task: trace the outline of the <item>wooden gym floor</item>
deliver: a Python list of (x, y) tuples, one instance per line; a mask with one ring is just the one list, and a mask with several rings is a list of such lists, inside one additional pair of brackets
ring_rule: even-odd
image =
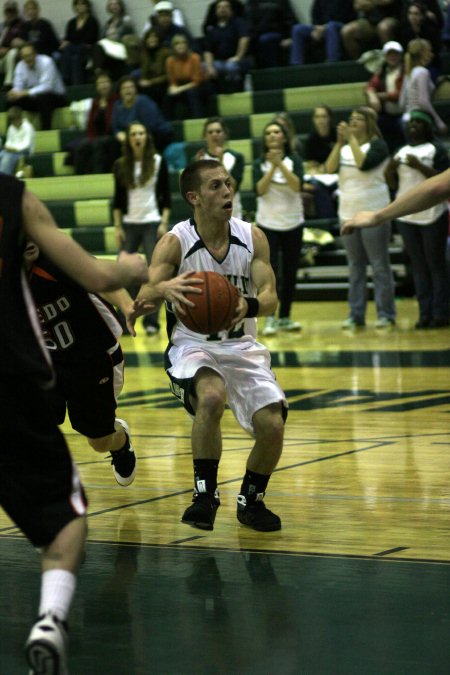
[[(89, 541), (71, 617), (70, 673), (74, 675), (445, 675), (450, 672), (450, 487), (450, 329), (415, 331), (416, 309), (414, 300), (398, 300), (398, 327), (388, 331), (375, 331), (372, 306), (367, 328), (353, 332), (342, 331), (339, 324), (346, 316), (346, 303), (296, 303), (293, 317), (304, 324), (301, 334), (283, 334), (265, 340), (273, 355), (273, 366), (290, 403), (283, 456), (269, 486), (266, 503), (283, 518), (281, 532), (261, 534), (240, 526), (235, 517), (235, 501), (251, 444), (227, 410), (223, 425), (224, 451), (219, 474), (221, 504), (213, 533), (188, 528), (179, 520), (192, 495), (192, 469), (189, 434), (191, 422), (169, 392), (162, 363), (165, 335), (149, 338), (141, 330), (136, 340), (125, 336), (126, 382), (118, 413), (129, 422), (138, 459), (138, 476), (128, 489), (115, 485), (108, 460), (94, 454), (83, 439), (64, 426), (90, 500)], [(25, 674), (22, 645), (36, 610), (39, 583), (38, 556), (5, 516), (0, 512), (0, 675)]]

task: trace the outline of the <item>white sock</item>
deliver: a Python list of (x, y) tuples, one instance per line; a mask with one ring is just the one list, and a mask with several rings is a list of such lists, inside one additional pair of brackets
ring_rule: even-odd
[(53, 569), (43, 572), (41, 579), (41, 593), (39, 609), (39, 616), (48, 612), (50, 612), (61, 620), (66, 620), (76, 587), (76, 576), (71, 572), (60, 569)]

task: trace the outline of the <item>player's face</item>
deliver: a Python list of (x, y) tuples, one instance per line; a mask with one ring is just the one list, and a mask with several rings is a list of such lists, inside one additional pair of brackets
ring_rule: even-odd
[(230, 177), (228, 173), (223, 167), (219, 166), (218, 168), (204, 170), (201, 175), (201, 184), (199, 192), (195, 193), (197, 196), (197, 203), (194, 204), (196, 208), (208, 215), (212, 220), (228, 220), (231, 216), (232, 210), (233, 190)]

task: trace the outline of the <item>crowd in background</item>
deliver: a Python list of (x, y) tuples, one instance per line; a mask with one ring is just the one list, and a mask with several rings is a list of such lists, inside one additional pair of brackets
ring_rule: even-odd
[[(57, 36), (50, 21), (42, 17), (37, 0), (26, 0), (21, 11), (16, 1), (8, 0), (3, 4), (4, 21), (0, 35), (0, 67), (3, 71), (9, 121), (7, 137), (0, 155), (0, 170), (13, 174), (19, 162), (33, 152), (34, 130), (22, 114), (22, 109), (40, 114), (42, 129), (50, 129), (54, 109), (67, 104), (66, 87), (94, 81), (96, 94), (89, 106), (85, 131), (68, 148), (67, 161), (81, 174), (114, 172), (116, 184), (115, 218), (119, 244), (133, 251), (146, 239), (145, 225), (151, 225), (152, 238), (146, 249), (149, 258), (162, 217), (167, 228), (170, 203), (166, 181), (173, 136), (171, 120), (206, 117), (208, 95), (242, 91), (253, 68), (355, 59), (376, 64), (364, 90), (367, 104), (353, 111), (348, 122), (334, 123), (332, 110), (321, 104), (312, 111), (310, 135), (301, 142), (287, 113), (275, 113), (261, 140), (261, 154), (253, 164), (253, 185), (256, 198), (255, 220), (268, 236), (281, 301), (279, 317), (268, 317), (263, 330), (265, 335), (302, 328), (290, 316), (297, 267), (305, 215), (344, 221), (373, 197), (372, 209), (389, 200), (395, 191), (446, 168), (449, 157), (435, 137), (447, 134), (447, 125), (433, 106), (433, 94), (441, 76), (441, 53), (450, 47), (450, 4), (445, 17), (437, 0), (314, 0), (309, 23), (299, 21), (288, 0), (264, 1), (215, 0), (206, 7), (201, 36), (193, 37), (180, 10), (167, 0), (154, 3), (141, 33), (134, 26), (123, 0), (107, 0), (108, 21), (100, 27), (90, 0), (72, 0), (73, 17), (68, 19), (63, 38)], [(342, 327), (364, 326), (366, 307), (366, 270), (369, 260), (373, 269), (378, 327), (395, 324), (394, 286), (389, 261), (390, 225), (344, 238), (350, 271), (349, 314)], [(413, 274), (420, 305), (419, 327), (448, 325), (448, 298), (442, 290), (442, 257), (436, 250), (445, 249), (443, 214), (439, 209), (420, 222), (405, 221), (399, 229), (413, 264)], [(243, 215), (239, 193), (245, 158), (233, 149), (222, 119), (209, 117), (204, 126), (205, 146), (196, 156), (217, 158), (230, 171), (236, 192), (235, 215)], [(123, 172), (126, 153), (140, 156), (142, 149), (130, 134), (130, 124), (138, 123), (150, 149), (144, 183), (130, 168)], [(127, 211), (130, 198), (141, 200), (146, 183), (151, 183), (153, 197), (144, 215), (139, 201), (138, 216)], [(149, 334), (159, 326), (155, 317), (147, 326)], [(422, 239), (415, 235), (434, 230), (436, 236)], [(438, 260), (441, 269), (439, 279), (434, 272)]]

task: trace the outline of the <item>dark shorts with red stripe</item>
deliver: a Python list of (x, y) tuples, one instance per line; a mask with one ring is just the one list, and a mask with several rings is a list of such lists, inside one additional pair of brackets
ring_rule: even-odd
[(90, 356), (88, 360), (74, 364), (54, 361), (57, 374), (57, 382), (52, 397), (58, 424), (63, 424), (67, 410), (72, 428), (88, 438), (101, 438), (115, 432), (115, 414), (117, 406), (117, 398), (123, 386), (123, 355), (120, 345), (112, 354), (101, 352)]
[(19, 371), (16, 380), (6, 382), (0, 377), (0, 504), (11, 519), (23, 532), (35, 546), (42, 547), (51, 543), (59, 532), (72, 520), (85, 514), (87, 504), (85, 495), (65, 441), (56, 424), (48, 393), (22, 378)]

